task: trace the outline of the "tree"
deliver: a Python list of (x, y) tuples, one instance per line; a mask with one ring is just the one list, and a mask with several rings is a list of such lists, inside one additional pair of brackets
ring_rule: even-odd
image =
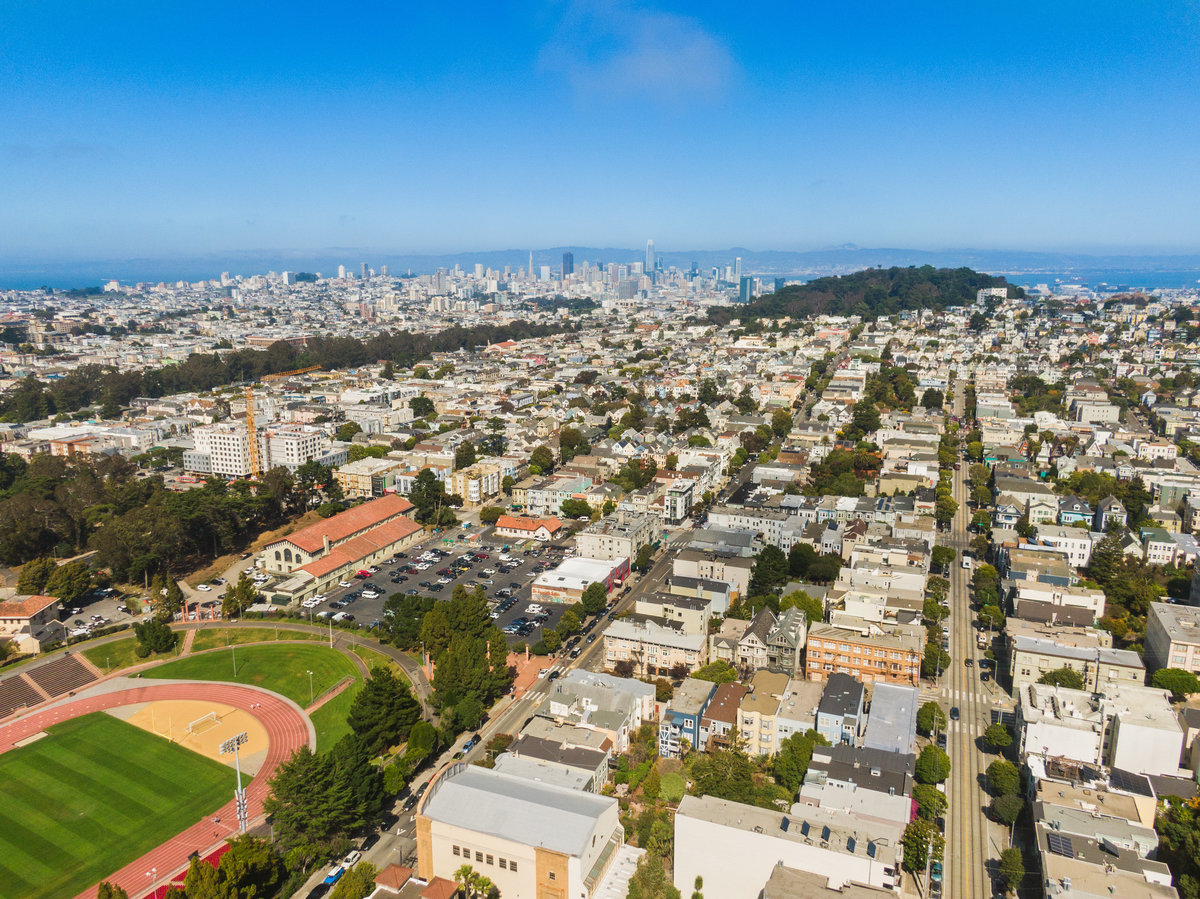
[(657, 800), (661, 787), (661, 778), (656, 767), (652, 766), (642, 782), (642, 793), (645, 798), (652, 801)]
[(917, 713), (917, 728), (926, 735), (931, 735), (936, 731), (942, 731), (946, 726), (947, 720), (946, 715), (938, 702), (930, 700), (920, 706)]
[(806, 578), (811, 564), (818, 559), (819, 555), (813, 547), (806, 543), (798, 542), (789, 550), (788, 557), (789, 572), (793, 578), (802, 579)]
[(767, 544), (756, 557), (751, 572), (750, 591), (752, 595), (760, 594), (781, 586), (787, 582), (789, 575), (788, 560), (781, 549), (772, 544)]
[[(92, 573), (86, 562), (75, 561), (56, 566), (47, 579), (44, 588), (45, 594), (58, 598), (64, 605), (73, 606), (92, 588)], [(171, 582), (178, 591), (178, 586), (172, 578)]]
[(138, 643), (137, 652), (140, 658), (144, 658), (152, 653), (164, 653), (173, 650), (178, 640), (178, 635), (163, 621), (157, 618), (152, 618), (135, 626), (134, 630)]
[(984, 742), (992, 752), (1002, 752), (1012, 744), (1013, 737), (1008, 727), (1001, 723), (997, 722), (988, 726), (983, 735)]
[(409, 399), (409, 406), (416, 418), (423, 419), (430, 419), (436, 415), (436, 410), (435, 405), (432, 400), (422, 395), (418, 395)]
[(102, 881), (98, 887), (97, 899), (128, 899), (128, 893), (121, 887), (114, 885), (107, 881)]
[(503, 508), (492, 506), (485, 506), (480, 511), (479, 516), (481, 524), (494, 525), (503, 514), (505, 514)]
[(1025, 802), (1019, 795), (1009, 793), (993, 797), (990, 804), (990, 809), (994, 818), (1001, 823), (1011, 826), (1016, 822), (1024, 808)]
[(951, 770), (951, 762), (946, 752), (937, 746), (928, 745), (922, 749), (915, 765), (915, 777), (918, 782), (928, 784), (941, 783), (947, 779)]
[(933, 821), (945, 812), (948, 806), (947, 796), (933, 785), (927, 784), (916, 784), (912, 789), (912, 800), (917, 803), (919, 816)]
[(938, 523), (944, 527), (949, 525), (958, 511), (958, 504), (951, 496), (943, 496), (936, 499), (935, 510), (935, 517)]
[(1021, 850), (1015, 847), (1010, 847), (1000, 851), (999, 872), (1007, 892), (1016, 892), (1020, 886), (1026, 873)]
[(1005, 759), (997, 759), (988, 766), (985, 773), (989, 792), (995, 796), (1018, 793), (1020, 788), (1020, 772), (1014, 763)]
[(928, 410), (936, 410), (941, 408), (944, 404), (945, 400), (943, 392), (936, 388), (929, 388), (924, 391), (921, 400), (921, 405)]
[(338, 428), (335, 434), (335, 439), (342, 442), (347, 442), (352, 441), (353, 437), (362, 431), (362, 427), (357, 422), (351, 421), (343, 424)]
[(942, 672), (946, 671), (951, 662), (951, 656), (937, 644), (932, 642), (926, 642), (921, 668), (921, 672), (924, 677), (931, 678), (938, 677)]
[(957, 551), (951, 547), (938, 545), (933, 547), (931, 554), (931, 562), (933, 566), (943, 569), (947, 569), (957, 559)]
[(589, 615), (599, 615), (607, 605), (607, 593), (604, 583), (595, 582), (590, 584), (585, 588), (581, 597), (581, 602), (584, 612)]
[(468, 899), (474, 899), (481, 896), (488, 896), (494, 888), (492, 881), (484, 875), (475, 871), (471, 865), (465, 864), (455, 870), (454, 878), (459, 884)]
[(792, 416), (786, 409), (778, 409), (773, 412), (771, 419), (771, 428), (774, 435), (778, 438), (786, 437), (792, 428), (793, 422)]
[(815, 730), (811, 729), (803, 734), (794, 733), (780, 744), (779, 751), (774, 763), (774, 773), (776, 781), (793, 795), (797, 792), (804, 779), (810, 764), (814, 746), (829, 746), (829, 741)]
[(378, 872), (374, 865), (364, 861), (360, 861), (345, 872), (329, 895), (329, 899), (364, 899), (376, 889), (375, 878)]
[(591, 507), (585, 500), (574, 498), (569, 498), (561, 502), (561, 513), (568, 518), (586, 518), (591, 516), (592, 511)]
[(1047, 672), (1038, 679), (1038, 683), (1048, 685), (1062, 687), (1075, 690), (1084, 690), (1084, 679), (1080, 673), (1070, 668), (1064, 667)]
[(927, 861), (943, 861), (944, 851), (944, 839), (931, 820), (918, 816), (907, 825), (901, 839), (903, 850), (903, 868), (911, 873), (924, 872)]
[(1152, 686), (1161, 689), (1168, 690), (1173, 694), (1174, 701), (1181, 701), (1193, 693), (1200, 692), (1200, 679), (1193, 673), (1182, 669), (1174, 668), (1163, 668), (1155, 672), (1152, 678)]
[(852, 415), (852, 430), (857, 438), (875, 432), (880, 428), (881, 422), (880, 414), (874, 403), (867, 401), (861, 401), (855, 404)]
[(836, 580), (841, 569), (841, 558), (835, 555), (821, 555), (809, 566), (808, 579), (815, 583), (822, 584), (830, 583)]
[(530, 462), (534, 465), (537, 465), (541, 472), (546, 473), (552, 471), (554, 467), (555, 461), (553, 452), (546, 445), (540, 445), (531, 452)]
[(18, 580), (17, 588), (19, 593), (25, 595), (39, 595), (44, 593), (48, 582), (58, 566), (54, 559), (47, 557), (40, 557), (27, 562), (22, 568)]
[(780, 613), (790, 608), (797, 607), (804, 613), (809, 624), (824, 622), (824, 604), (822, 600), (811, 596), (806, 591), (795, 591), (782, 597), (779, 604)]
[(730, 663), (720, 658), (692, 672), (691, 677), (696, 679), (709, 681), (717, 684), (730, 683), (737, 680), (737, 669)]
[(505, 495), (511, 497), (515, 481), (511, 475), (505, 475), (501, 483), (501, 488)]
[(468, 440), (459, 445), (455, 452), (454, 463), (455, 470), (460, 470), (468, 467), (474, 464), (476, 460), (476, 448), (473, 442)]
[(261, 598), (257, 589), (247, 574), (243, 572), (238, 579), (237, 583), (228, 587), (222, 601), (222, 614), (227, 619), (237, 618), (248, 608)]
[(627, 899), (681, 899), (681, 894), (674, 886), (666, 873), (663, 858), (652, 852), (646, 852), (639, 860), (635, 871), (629, 882), (627, 894)]
[(368, 752), (376, 757), (389, 747), (404, 741), (412, 727), (421, 716), (421, 709), (406, 685), (398, 679), (390, 668), (378, 666), (372, 668), (370, 676), (352, 703), (346, 720), (352, 731), (359, 736)]
[(653, 553), (653, 547), (649, 544), (643, 544), (638, 550), (633, 567), (640, 572), (645, 572), (650, 570)]

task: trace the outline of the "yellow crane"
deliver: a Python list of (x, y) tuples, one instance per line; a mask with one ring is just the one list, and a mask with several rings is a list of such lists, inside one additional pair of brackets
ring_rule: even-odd
[[(248, 439), (251, 473), (251, 477), (256, 480), (260, 477), (261, 471), (254, 412), (253, 384), (245, 386), (246, 412), (246, 426)], [(262, 376), (261, 381), (279, 380), (320, 369), (319, 364), (300, 369)]]

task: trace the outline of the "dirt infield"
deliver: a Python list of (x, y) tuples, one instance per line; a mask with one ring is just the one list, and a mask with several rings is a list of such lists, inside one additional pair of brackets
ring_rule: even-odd
[(109, 713), (145, 730), (167, 738), (175, 743), (232, 767), (236, 764), (233, 755), (221, 755), (218, 748), (222, 742), (244, 731), (248, 738), (239, 751), (242, 772), (251, 775), (257, 774), (266, 756), (268, 741), (266, 729), (253, 715), (253, 711), (204, 700), (157, 700), (151, 702), (111, 709)]
[[(314, 743), (308, 719), (298, 707), (273, 693), (239, 685), (204, 683), (165, 683), (140, 686), (82, 697), (0, 725), (0, 753), (9, 750), (52, 724), (94, 712), (159, 701), (180, 702), (207, 696), (202, 702), (240, 709), (262, 723), (269, 744), (258, 775), (246, 788), (251, 824), (263, 815), (262, 804), (269, 790), (268, 780), (275, 768), (301, 746)], [(158, 882), (164, 882), (187, 865), (190, 853), (207, 854), (236, 832), (236, 815), (232, 798), (210, 818), (205, 818), (104, 879), (124, 888), (132, 898), (143, 895), (153, 886), (146, 877), (146, 871), (154, 871)], [(95, 899), (95, 886), (81, 893), (77, 899)]]

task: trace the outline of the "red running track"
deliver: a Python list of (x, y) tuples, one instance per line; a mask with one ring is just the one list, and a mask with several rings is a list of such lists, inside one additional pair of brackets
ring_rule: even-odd
[[(276, 694), (236, 685), (204, 683), (150, 685), (92, 696), (29, 715), (0, 727), (0, 754), (13, 749), (15, 745), (57, 723), (91, 713), (154, 700), (207, 700), (241, 709), (256, 718), (265, 727), (269, 743), (264, 763), (246, 790), (249, 816), (252, 822), (263, 814), (263, 802), (269, 790), (268, 781), (277, 766), (310, 740), (307, 717), (301, 711)], [(139, 896), (150, 892), (154, 884), (163, 883), (186, 867), (193, 852), (205, 855), (236, 833), (236, 805), (232, 799), (217, 811), (104, 879), (124, 888), (130, 896)], [(95, 899), (97, 889), (93, 885), (76, 899)], [(154, 870), (156, 874), (153, 880), (146, 873)]]

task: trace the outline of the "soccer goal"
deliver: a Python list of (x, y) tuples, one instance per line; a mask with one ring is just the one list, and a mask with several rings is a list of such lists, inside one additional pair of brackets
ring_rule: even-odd
[(192, 734), (199, 734), (220, 724), (220, 720), (215, 711), (205, 714), (189, 723), (186, 728), (187, 733)]

